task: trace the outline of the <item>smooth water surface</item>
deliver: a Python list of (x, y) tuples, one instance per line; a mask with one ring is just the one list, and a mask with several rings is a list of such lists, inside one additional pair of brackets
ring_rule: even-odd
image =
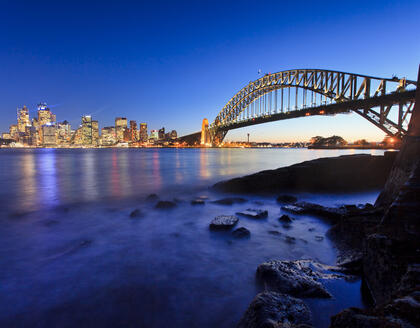
[[(273, 196), (247, 196), (248, 203), (223, 206), (210, 202), (227, 195), (217, 194), (207, 188), (217, 181), (266, 169), (272, 169), (320, 157), (357, 153), (353, 151), (293, 149), (128, 149), (66, 150), (40, 149), (36, 150), (0, 150), (0, 326), (8, 327), (231, 327), (235, 325), (255, 295), (264, 288), (255, 282), (255, 268), (265, 260), (312, 258), (328, 264), (335, 264), (336, 251), (328, 238), (318, 242), (314, 236), (324, 236), (330, 225), (312, 216), (299, 216), (288, 230), (277, 221), (281, 211)], [(334, 298), (330, 300), (306, 300), (313, 311), (315, 326), (328, 327), (329, 316), (348, 306), (362, 306), (359, 281), (350, 282), (339, 281), (326, 283)], [(267, 209), (270, 217), (259, 221), (241, 217), (237, 227), (244, 226), (251, 230), (251, 239), (235, 240), (230, 233), (210, 232), (207, 225), (218, 214), (231, 214), (247, 208)], [(374, 202), (377, 192), (359, 194), (337, 195), (301, 194), (298, 198), (330, 205), (349, 203)], [(177, 208), (170, 210), (158, 210), (145, 197), (151, 193), (157, 193), (161, 199), (177, 199)], [(191, 206), (190, 201), (199, 195), (208, 197), (204, 206)], [(137, 208), (144, 214), (140, 217), (130, 219), (130, 213)], [(290, 245), (285, 239), (286, 235), (296, 237), (296, 242)], [(383, 151), (359, 151), (380, 155)]]

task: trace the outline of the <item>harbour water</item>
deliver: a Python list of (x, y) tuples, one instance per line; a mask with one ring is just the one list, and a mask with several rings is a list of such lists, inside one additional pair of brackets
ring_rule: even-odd
[[(267, 169), (272, 169), (316, 158), (356, 153), (383, 154), (382, 150), (232, 149), (19, 149), (0, 150), (0, 327), (234, 327), (255, 295), (264, 288), (255, 281), (255, 268), (266, 259), (314, 259), (327, 264), (334, 264), (337, 254), (334, 246), (325, 235), (330, 224), (312, 216), (299, 216), (289, 229), (282, 228), (277, 219), (282, 213), (273, 196), (245, 196), (247, 203), (222, 206), (211, 202), (227, 196), (210, 191), (209, 186), (218, 181)], [(328, 282), (326, 286), (334, 297), (327, 300), (305, 299), (313, 313), (315, 327), (326, 327), (329, 323), (329, 316), (348, 306), (363, 306), (360, 290), (360, 281), (343, 281)], [(217, 214), (231, 214), (247, 208), (268, 209), (268, 218), (260, 221), (241, 217), (237, 227), (243, 226), (251, 230), (251, 239), (235, 240), (230, 233), (210, 232), (208, 224)], [(365, 193), (332, 195), (324, 194), (299, 194), (297, 198), (327, 205), (373, 202), (379, 191)], [(155, 210), (154, 203), (144, 198), (154, 192), (162, 200), (177, 200), (177, 207), (170, 210)], [(207, 199), (204, 206), (192, 206), (189, 201), (200, 196)], [(297, 242), (290, 244), (285, 241), (284, 235), (295, 237)], [(143, 214), (131, 219), (130, 213), (137, 208)], [(269, 231), (279, 231), (281, 235), (273, 234)]]

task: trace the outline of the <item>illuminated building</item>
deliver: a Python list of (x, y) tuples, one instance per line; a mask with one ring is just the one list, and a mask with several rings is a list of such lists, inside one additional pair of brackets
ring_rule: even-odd
[(139, 139), (141, 141), (139, 142), (146, 143), (148, 140), (147, 123), (140, 123)]
[(10, 134), (11, 133), (2, 133), (2, 139), (12, 139), (12, 138)]
[(127, 129), (127, 119), (123, 117), (118, 117), (115, 119), (115, 123), (116, 137), (118, 142), (123, 142), (124, 140), (124, 131), (128, 130)]
[(177, 134), (176, 130), (172, 130), (170, 133), (170, 139), (175, 140), (173, 139), (177, 139)]
[(201, 145), (208, 145), (211, 143), (210, 140), (209, 123), (207, 119), (205, 118), (202, 123), (201, 138)]
[(115, 127), (111, 126), (107, 127), (105, 127), (101, 129), (101, 145), (108, 146), (110, 146), (116, 144), (117, 141), (116, 136)]
[(92, 120), (92, 144), (94, 145), (98, 145), (99, 143), (99, 124), (97, 120)]
[(130, 136), (130, 141), (134, 142), (138, 141), (138, 134), (137, 125), (136, 121), (132, 120), (130, 120), (130, 126), (129, 130)]
[(55, 115), (51, 113), (50, 109), (48, 108), (46, 103), (41, 103), (37, 105), (38, 109), (38, 114), (37, 123), (38, 127), (42, 127), (43, 125), (50, 124), (54, 124), (56, 121), (56, 117)]
[(160, 130), (159, 128), (158, 137), (159, 140), (164, 140), (165, 138), (165, 129), (163, 126)]
[(61, 145), (65, 145), (70, 143), (71, 137), (71, 128), (70, 124), (66, 121), (64, 121), (62, 122), (57, 124), (57, 144)]
[(18, 139), (18, 125), (16, 124), (12, 124), (14, 125), (10, 125), (9, 129), (9, 133), (12, 139), (18, 140), (16, 139)]
[(17, 113), (18, 131), (24, 133), (25, 133), (26, 129), (26, 127), (31, 125), (29, 117), (29, 111), (27, 107), (25, 106), (22, 107), (17, 109)]
[(83, 143), (83, 133), (82, 126), (80, 126), (74, 133), (71, 140), (73, 144), (80, 145)]
[(94, 146), (98, 145), (99, 141), (99, 126), (98, 121), (92, 119), (91, 115), (87, 115), (82, 117), (82, 124), (81, 128), (82, 132), (82, 138), (81, 143), (84, 145), (94, 145)]
[(42, 126), (42, 142), (43, 146), (56, 146), (57, 142), (56, 126), (52, 124), (47, 124)]
[(158, 132), (157, 130), (151, 130), (149, 141), (153, 141), (151, 142), (157, 141), (159, 137)]

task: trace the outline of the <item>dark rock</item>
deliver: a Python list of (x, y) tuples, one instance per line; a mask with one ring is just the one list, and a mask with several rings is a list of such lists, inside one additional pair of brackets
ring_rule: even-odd
[(299, 214), (304, 214), (304, 212), (303, 208), (298, 206), (292, 205), (284, 205), (286, 206), (282, 206), (281, 209), (292, 213)]
[(278, 235), (278, 236), (282, 235), (282, 233), (278, 231), (274, 230), (271, 230), (267, 232), (272, 235)]
[(191, 201), (191, 205), (204, 205), (205, 203), (205, 201), (201, 199), (196, 199)]
[(291, 223), (292, 221), (292, 219), (287, 215), (282, 215), (278, 220), (281, 222), (287, 223)]
[(286, 243), (290, 244), (294, 244), (296, 240), (296, 238), (291, 236), (285, 236), (285, 239)]
[(315, 231), (315, 228), (312, 227), (307, 229), (309, 230), (307, 231), (311, 232)]
[(240, 227), (232, 232), (232, 235), (236, 238), (249, 238), (250, 236), (250, 231), (244, 227)]
[(284, 261), (273, 260), (259, 265), (257, 269), (257, 278), (271, 288), (277, 291), (299, 297), (314, 297), (329, 298), (332, 296), (318, 280), (327, 279), (343, 278), (344, 276), (328, 273), (333, 268), (310, 260)]
[(155, 206), (155, 208), (160, 209), (171, 209), (177, 206), (177, 204), (175, 202), (171, 201), (159, 201)]
[(235, 226), (239, 220), (236, 216), (228, 215), (218, 215), (220, 216), (216, 216), (211, 222), (210, 225), (210, 229), (213, 230), (228, 230)]
[(146, 197), (146, 201), (157, 201), (159, 199), (158, 195), (153, 193), (154, 194), (151, 194)]
[(330, 328), (348, 328), (352, 327), (369, 328), (403, 328), (400, 324), (391, 321), (385, 318), (381, 318), (376, 316), (367, 314), (363, 310), (355, 308), (350, 308), (344, 310), (335, 316), (331, 317), (331, 321)]
[(362, 273), (363, 259), (363, 255), (361, 252), (353, 251), (351, 252), (347, 252), (344, 256), (344, 254), (340, 256), (337, 262), (337, 266), (341, 268), (342, 268), (342, 272), (349, 274), (358, 275), (360, 276)]
[(228, 198), (225, 198), (214, 201), (213, 202), (213, 203), (221, 205), (234, 205), (232, 204), (237, 203), (239, 204), (247, 202), (247, 200), (243, 198), (237, 197), (232, 197)]
[(268, 212), (267, 210), (251, 209), (247, 209), (246, 211), (238, 212), (235, 214), (239, 215), (257, 219), (266, 218), (267, 218), (268, 214)]
[(142, 214), (140, 210), (138, 209), (133, 210), (130, 214), (130, 217), (133, 218), (142, 216)]
[(277, 202), (284, 203), (292, 203), (290, 204), (297, 202), (297, 197), (290, 195), (285, 194), (277, 197)]
[(316, 237), (315, 235), (315, 240), (318, 241), (323, 241), (324, 239), (324, 237), (322, 236), (317, 235)]
[(341, 218), (347, 214), (349, 212), (344, 208), (339, 208), (325, 207), (321, 205), (313, 203), (307, 202), (298, 202), (293, 205), (301, 209), (300, 211), (299, 209), (299, 214), (309, 214), (321, 216), (326, 218), (335, 219), (337, 220)]
[(393, 164), (393, 159), (385, 156), (374, 156), (366, 154), (360, 154), (356, 155), (348, 155), (331, 158), (322, 158), (293, 165), (273, 170), (262, 171), (257, 173), (240, 178), (236, 178), (218, 183), (213, 186), (214, 189), (227, 192), (248, 193), (277, 193), (287, 191), (343, 192), (370, 190), (377, 190), (383, 187)]
[(251, 303), (238, 324), (237, 328), (262, 328), (297, 327), (302, 324), (303, 325), (309, 324), (311, 320), (311, 312), (302, 300), (286, 295), (270, 291), (266, 291), (257, 295)]

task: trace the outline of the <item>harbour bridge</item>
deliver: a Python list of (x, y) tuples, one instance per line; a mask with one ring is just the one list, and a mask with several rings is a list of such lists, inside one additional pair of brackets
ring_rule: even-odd
[(356, 113), (382, 130), (390, 136), (401, 138), (407, 134), (407, 126), (414, 107), (417, 82), (398, 77), (384, 78), (336, 71), (317, 69), (293, 69), (265, 75), (258, 79), (249, 83), (233, 96), (222, 109), (211, 124), (204, 118), (201, 131), (183, 138), (195, 139), (203, 144), (217, 146), (221, 144), (228, 131), (239, 128), (274, 121), (318, 115), (335, 115), (341, 113)]

